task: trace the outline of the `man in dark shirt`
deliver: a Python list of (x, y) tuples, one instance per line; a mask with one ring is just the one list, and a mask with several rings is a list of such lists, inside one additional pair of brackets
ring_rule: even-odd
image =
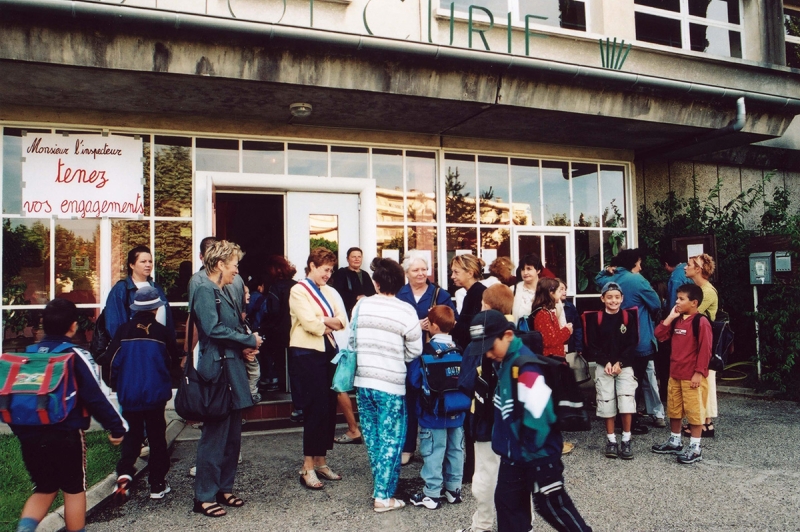
[(357, 247), (348, 248), (347, 256), (348, 268), (339, 268), (332, 276), (329, 284), (335, 288), (342, 298), (349, 318), (355, 305), (360, 298), (364, 297), (368, 297), (375, 294), (375, 289), (369, 274), (365, 271), (361, 269), (363, 258), (363, 253), (361, 249)]

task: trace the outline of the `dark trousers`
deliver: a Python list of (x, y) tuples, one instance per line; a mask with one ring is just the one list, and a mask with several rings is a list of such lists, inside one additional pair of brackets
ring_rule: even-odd
[(545, 521), (558, 531), (589, 531), (593, 530), (583, 520), (563, 486), (563, 465), (560, 459), (556, 462), (543, 465), (534, 465), (524, 462), (511, 463), (503, 460), (500, 465), (495, 493), (495, 503), (498, 525), (498, 532), (527, 532), (531, 530), (531, 494), (533, 498), (535, 510)]
[(195, 491), (195, 498), (202, 502), (214, 502), (217, 493), (232, 493), (234, 481), (238, 466), (238, 460), (241, 444), (242, 410), (234, 410), (228, 417), (220, 421), (203, 423), (201, 437), (197, 445)]
[(117, 475), (130, 475), (132, 478), (136, 471), (135, 463), (140, 454), (146, 431), (150, 449), (149, 462), (149, 483), (151, 487), (163, 485), (169, 468), (169, 457), (167, 448), (166, 433), (165, 406), (156, 409), (141, 411), (130, 411), (123, 409), (122, 414), (129, 426), (129, 430), (125, 435), (121, 447), (121, 456), (116, 467)]
[(302, 393), (302, 405), (304, 416), (303, 456), (326, 456), (327, 451), (332, 449), (335, 430), (337, 399), (337, 394), (331, 388), (335, 365), (329, 363), (334, 355), (331, 350), (324, 352), (299, 348), (290, 348), (290, 352), (297, 369)]
[(407, 429), (402, 452), (407, 453), (414, 453), (417, 447), (418, 431), (417, 401), (420, 393), (418, 389), (410, 385), (407, 380), (405, 399), (407, 415)]
[(292, 400), (294, 410), (303, 410), (303, 381), (301, 377), (300, 372), (296, 358), (293, 354), (295, 348), (289, 348), (287, 361), (288, 365), (289, 381)]

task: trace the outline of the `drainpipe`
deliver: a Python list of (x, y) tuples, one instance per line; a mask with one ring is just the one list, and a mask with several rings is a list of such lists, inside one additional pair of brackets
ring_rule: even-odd
[(736, 116), (725, 126), (716, 130), (662, 146), (643, 150), (636, 153), (636, 160), (650, 160), (650, 161), (683, 159), (716, 151), (730, 147), (718, 141), (736, 134), (745, 126), (746, 118), (745, 97), (739, 97), (736, 102)]

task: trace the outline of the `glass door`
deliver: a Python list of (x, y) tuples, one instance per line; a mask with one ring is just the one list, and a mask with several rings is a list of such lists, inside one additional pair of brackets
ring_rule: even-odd
[(538, 254), (545, 268), (567, 283), (569, 293), (574, 295), (574, 251), (571, 245), (572, 240), (570, 232), (553, 230), (539, 231), (517, 230), (516, 237), (516, 249), (515, 264), (519, 264), (521, 259), (531, 253)]

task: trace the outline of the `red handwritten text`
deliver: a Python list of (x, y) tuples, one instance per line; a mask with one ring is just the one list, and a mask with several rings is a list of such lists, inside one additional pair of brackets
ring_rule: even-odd
[(59, 157), (58, 164), (57, 176), (55, 180), (58, 183), (70, 183), (74, 181), (81, 183), (95, 184), (95, 188), (99, 189), (104, 187), (108, 180), (105, 176), (105, 171), (92, 170), (88, 173), (86, 169), (65, 167), (62, 176), (62, 168), (65, 165)]

